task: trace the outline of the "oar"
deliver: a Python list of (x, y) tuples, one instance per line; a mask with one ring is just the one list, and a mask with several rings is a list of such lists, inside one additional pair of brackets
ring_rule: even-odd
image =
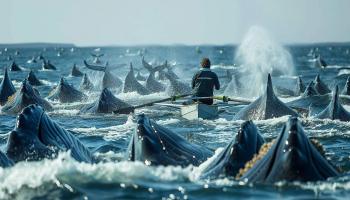
[(113, 113), (118, 114), (127, 114), (131, 112), (134, 112), (135, 109), (141, 108), (154, 105), (156, 103), (160, 103), (168, 101), (174, 101), (184, 97), (192, 95), (193, 94), (182, 94), (184, 95), (180, 95), (169, 97), (164, 99), (158, 100), (144, 104), (136, 106), (129, 107), (123, 108), (113, 111)]
[(222, 100), (224, 102), (232, 101), (233, 102), (248, 104), (252, 102), (252, 101), (241, 99), (233, 98), (225, 96), (212, 96), (208, 97), (195, 97), (189, 98), (193, 100), (207, 99), (211, 99)]

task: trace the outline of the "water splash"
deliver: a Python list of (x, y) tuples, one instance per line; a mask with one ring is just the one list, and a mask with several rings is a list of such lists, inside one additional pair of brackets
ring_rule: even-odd
[[(239, 87), (239, 94), (234, 94), (231, 88), (231, 95), (238, 95), (248, 97), (255, 97), (260, 95), (264, 90), (266, 83), (267, 74), (270, 73), (274, 76), (289, 75), (294, 75), (295, 70), (292, 58), (289, 52), (273, 39), (265, 29), (254, 26), (249, 29), (237, 51), (235, 57), (235, 62), (240, 66), (238, 72), (235, 77), (238, 78), (238, 84), (232, 86)], [(226, 91), (224, 92), (229, 93), (230, 91)]]

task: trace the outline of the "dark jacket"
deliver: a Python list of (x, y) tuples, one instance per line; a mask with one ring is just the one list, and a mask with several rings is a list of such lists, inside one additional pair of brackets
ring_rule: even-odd
[(203, 68), (193, 76), (192, 83), (192, 88), (194, 91), (193, 95), (199, 97), (208, 97), (213, 96), (213, 91), (215, 86), (216, 91), (220, 89), (220, 85), (217, 74), (208, 69), (209, 68)]

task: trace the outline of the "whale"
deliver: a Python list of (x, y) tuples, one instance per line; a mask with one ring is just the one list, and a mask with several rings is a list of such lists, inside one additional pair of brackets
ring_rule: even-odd
[(318, 74), (315, 79), (315, 86), (314, 84), (315, 89), (319, 94), (323, 95), (331, 92), (331, 91), (325, 83), (320, 79), (320, 75)]
[(344, 108), (340, 102), (339, 95), (339, 90), (337, 85), (333, 91), (332, 98), (332, 99), (328, 105), (325, 109), (315, 116), (315, 118), (322, 119), (327, 119), (345, 121), (350, 121), (350, 113)]
[(22, 71), (22, 69), (17, 65), (15, 61), (13, 61), (10, 66), (9, 69), (11, 71)]
[(142, 63), (143, 67), (147, 69), (150, 73), (153, 72), (158, 72), (162, 71), (167, 68), (167, 60), (164, 64), (156, 66), (155, 67), (151, 65), (147, 62), (145, 60), (143, 56), (142, 59)]
[(320, 55), (319, 55), (315, 57), (314, 66), (316, 68), (326, 68), (328, 66), (326, 62), (324, 62), (326, 61), (322, 59)]
[(149, 119), (146, 115), (142, 114), (137, 116), (137, 122), (135, 130), (131, 137), (127, 152), (127, 159), (130, 161), (139, 161), (149, 165), (155, 166), (160, 165), (167, 166), (171, 165), (184, 167), (190, 165), (198, 166), (214, 154), (212, 151), (203, 146), (191, 143), (178, 134), (158, 124), (154, 120)]
[(40, 86), (44, 84), (36, 77), (36, 76), (33, 70), (31, 70), (28, 74), (28, 76), (26, 78), (30, 85), (31, 84), (33, 86)]
[(57, 70), (57, 68), (53, 65), (51, 64), (50, 60), (47, 60), (47, 62), (44, 58), (42, 65), (42, 69), (45, 70)]
[(300, 122), (297, 117), (290, 117), (282, 129), (277, 138), (263, 146), (261, 148), (258, 155), (254, 157), (251, 161), (247, 162), (245, 168), (240, 169), (240, 173), (237, 177), (238, 179), (246, 182), (265, 183), (273, 183), (281, 181), (299, 181), (303, 182), (310, 181), (320, 181), (325, 180), (330, 177), (334, 177), (340, 175), (337, 170), (324, 156), (321, 145), (317, 142), (308, 138)]
[(166, 78), (169, 80), (170, 84), (169, 88), (168, 89), (168, 94), (171, 96), (186, 94), (188, 94), (192, 92), (192, 90), (189, 84), (184, 83), (179, 80), (176, 79), (171, 76), (170, 74), (166, 73), (165, 74)]
[(347, 80), (343, 89), (341, 93), (341, 94), (346, 95), (350, 95), (350, 75), (347, 79)]
[(71, 75), (70, 73), (71, 76), (80, 77), (84, 75), (79, 69), (76, 65), (77, 64), (74, 64), (71, 70)]
[(296, 86), (294, 90), (295, 94), (295, 96), (299, 96), (303, 94), (304, 93), (306, 88), (300, 76), (298, 76), (297, 81), (297, 82)]
[(272, 82), (270, 73), (269, 75), (268, 73), (268, 78), (267, 83), (266, 90), (263, 95), (259, 97), (254, 101), (242, 109), (234, 116), (234, 120), (263, 120), (267, 119), (280, 117), (285, 115), (298, 116), (298, 114), (280, 100), (278, 98), (274, 93)]
[[(103, 89), (98, 99), (94, 102), (90, 104), (85, 105), (80, 109), (79, 114), (84, 114), (105, 113), (113, 113), (113, 111), (118, 110), (122, 108), (126, 111), (125, 112), (120, 114), (128, 114), (134, 110), (132, 105), (129, 104), (121, 100), (114, 96), (108, 88), (104, 88), (106, 89)], [(130, 107), (130, 110), (126, 109)]]
[(2, 106), (7, 102), (9, 97), (13, 95), (16, 91), (16, 90), (9, 76), (7, 68), (5, 68), (4, 71), (4, 76), (0, 84), (0, 105)]
[(13, 166), (14, 164), (12, 160), (8, 158), (6, 154), (4, 154), (0, 149), (0, 167), (4, 168)]
[[(301, 109), (305, 110), (310, 109), (311, 106), (312, 108), (312, 112), (309, 112), (309, 116), (312, 113), (317, 113), (321, 111), (326, 108), (332, 99), (332, 95), (331, 94), (327, 94), (321, 95), (318, 93), (314, 87), (314, 85), (313, 81), (311, 81), (306, 88), (304, 93), (300, 96), (300, 98), (287, 102), (286, 103), (287, 106), (292, 107), (296, 109)], [(340, 96), (339, 99), (342, 104), (350, 105), (350, 98), (346, 96)]]
[(302, 95), (301, 96), (305, 98), (306, 97), (310, 97), (318, 95), (320, 95), (318, 91), (315, 88), (315, 84), (312, 80), (307, 86), (304, 91)]
[(85, 72), (79, 87), (81, 91), (82, 90), (86, 90), (88, 91), (93, 89), (94, 87), (94, 86), (90, 80), (89, 79), (87, 74)]
[(258, 129), (255, 124), (251, 121), (246, 121), (241, 124), (240, 128), (234, 139), (218, 154), (216, 158), (206, 165), (204, 169), (201, 172), (201, 178), (207, 178), (212, 179), (230, 177), (235, 177), (241, 168), (245, 167), (245, 163), (251, 160), (255, 154), (258, 154), (261, 147), (265, 142)]
[(24, 161), (30, 161), (41, 160), (45, 158), (51, 159), (56, 157), (59, 152), (67, 151), (69, 150), (72, 157), (78, 161), (90, 163), (94, 162), (94, 157), (88, 148), (76, 137), (74, 132), (66, 130), (48, 116), (42, 107), (33, 104), (24, 108), (22, 112), (18, 115), (15, 128), (10, 132), (5, 150), (6, 155), (15, 162)]
[(108, 70), (107, 69), (104, 73), (102, 81), (102, 89), (107, 88), (119, 88), (123, 83), (123, 81), (119, 78), (115, 76)]
[(165, 91), (166, 87), (165, 85), (155, 79), (155, 72), (150, 72), (150, 73), (146, 81), (146, 85), (145, 85), (147, 89), (148, 90), (154, 93), (156, 93), (160, 92)]
[(47, 98), (51, 100), (56, 100), (62, 103), (69, 103), (79, 101), (81, 101), (87, 98), (87, 96), (83, 93), (76, 89), (70, 84), (62, 77), (61, 78), (57, 86), (52, 90)]
[(123, 92), (125, 93), (130, 92), (136, 92), (141, 95), (146, 95), (150, 94), (150, 91), (141, 84), (139, 83), (135, 77), (134, 71), (132, 63), (130, 63), (130, 69), (125, 79), (124, 84)]
[(22, 82), (22, 84), (19, 90), (18, 90), (13, 94), (2, 108), (1, 111), (7, 113), (16, 114), (20, 112), (21, 112), (21, 110), (29, 105), (33, 104), (37, 104), (41, 106), (47, 111), (51, 111), (54, 109), (53, 108), (49, 102), (48, 102), (40, 96), (39, 92), (32, 87), (26, 79)]

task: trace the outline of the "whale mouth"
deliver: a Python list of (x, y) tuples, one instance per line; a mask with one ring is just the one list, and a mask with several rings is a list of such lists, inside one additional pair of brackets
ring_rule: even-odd
[(244, 168), (240, 169), (239, 174), (235, 177), (255, 182), (273, 182), (285, 180), (290, 181), (311, 181), (324, 180), (330, 177), (338, 175), (338, 171), (327, 159), (324, 155), (324, 150), (319, 143), (311, 140), (307, 137), (300, 123), (296, 117), (291, 117), (278, 137), (272, 141), (263, 145), (258, 154), (254, 156), (254, 158), (246, 163)]

